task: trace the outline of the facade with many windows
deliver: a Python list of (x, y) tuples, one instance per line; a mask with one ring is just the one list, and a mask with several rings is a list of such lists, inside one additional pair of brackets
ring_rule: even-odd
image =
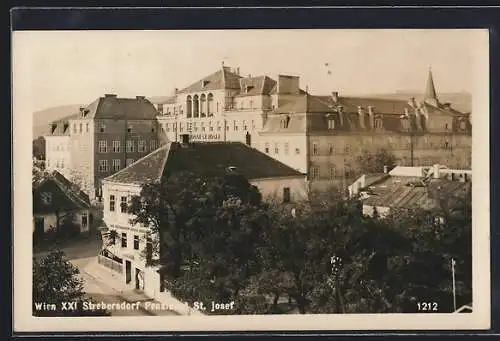
[[(68, 157), (64, 161), (65, 175), (72, 181), (78, 184), (92, 199), (101, 197), (101, 183), (102, 179), (124, 168), (157, 148), (159, 144), (159, 135), (156, 109), (149, 101), (142, 96), (134, 98), (120, 98), (112, 94), (106, 94), (86, 107), (82, 107), (79, 113), (72, 116), (67, 119), (53, 123), (53, 128), (50, 135), (44, 137), (50, 142), (46, 152), (52, 168), (59, 166), (62, 153)], [(52, 146), (63, 137), (64, 153), (60, 150), (54, 151)], [(63, 130), (64, 135), (60, 136)]]
[[(425, 95), (420, 101), (410, 97), (409, 101), (354, 97), (342, 97), (335, 91), (329, 96), (315, 96), (307, 94), (297, 97), (286, 104), (269, 113), (260, 136), (259, 149), (273, 157), (307, 174), (312, 189), (324, 189), (331, 185), (346, 189), (348, 183), (361, 173), (359, 158), (366, 152), (373, 154), (384, 148), (395, 156), (397, 164), (402, 166), (444, 164), (451, 168), (471, 169), (471, 128), (470, 114), (457, 111), (448, 103), (441, 103), (436, 93), (432, 74), (430, 70)], [(290, 153), (294, 149), (298, 153)]]

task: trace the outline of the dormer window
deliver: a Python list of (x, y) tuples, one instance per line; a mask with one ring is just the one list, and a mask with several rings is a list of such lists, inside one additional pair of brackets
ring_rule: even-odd
[(382, 129), (383, 127), (383, 122), (381, 118), (376, 118), (375, 121), (375, 128), (378, 129)]
[(52, 193), (48, 192), (42, 192), (41, 195), (42, 202), (47, 205), (51, 204), (52, 202)]
[(127, 127), (127, 132), (130, 133), (132, 132), (132, 126), (130, 125), (128, 126)]
[[(105, 127), (107, 127), (103, 124), (102, 123), (100, 127), (100, 131), (101, 133), (105, 132)], [(75, 126), (75, 131), (76, 129), (76, 124)]]
[(333, 117), (329, 117), (331, 118), (328, 118), (327, 123), (328, 121), (328, 129), (335, 129), (335, 119), (334, 121)]
[(159, 114), (163, 114), (163, 104), (158, 104), (157, 106), (157, 110)]

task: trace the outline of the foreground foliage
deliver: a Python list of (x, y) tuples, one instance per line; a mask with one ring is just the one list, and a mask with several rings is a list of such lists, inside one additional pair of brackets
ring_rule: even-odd
[[(133, 222), (150, 225), (158, 237), (159, 254), (151, 259), (149, 264), (160, 264), (169, 290), (180, 299), (192, 303), (198, 301), (235, 302), (234, 309), (216, 312), (220, 314), (309, 313), (391, 313), (417, 312), (419, 302), (436, 302), (440, 312), (454, 311), (452, 290), (451, 259), (456, 261), (456, 293), (458, 306), (471, 303), (471, 212), (470, 201), (454, 201), (453, 206), (443, 204), (439, 212), (399, 211), (381, 219), (363, 216), (359, 200), (346, 200), (336, 193), (325, 199), (319, 196), (308, 202), (291, 206), (264, 203), (258, 190), (240, 175), (231, 173), (223, 177), (204, 177), (185, 172), (164, 182), (145, 185), (140, 196), (133, 199), (129, 209), (136, 217)], [(445, 218), (436, 222), (436, 216)]]

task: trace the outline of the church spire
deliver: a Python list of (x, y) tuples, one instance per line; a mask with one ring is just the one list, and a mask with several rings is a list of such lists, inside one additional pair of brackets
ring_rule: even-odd
[(434, 105), (437, 106), (438, 102), (438, 100), (435, 88), (432, 72), (431, 67), (429, 67), (428, 77), (424, 96), (424, 100), (429, 103)]

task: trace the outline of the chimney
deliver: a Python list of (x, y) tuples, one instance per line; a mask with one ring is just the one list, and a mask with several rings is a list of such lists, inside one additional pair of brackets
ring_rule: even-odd
[(362, 106), (358, 106), (357, 108), (358, 112), (358, 114), (362, 114), (363, 112), (363, 107)]
[(105, 97), (108, 98), (115, 98), (118, 96), (115, 94), (105, 94)]
[(181, 144), (184, 146), (188, 146), (190, 141), (189, 140), (189, 134), (182, 134), (181, 137)]
[(251, 74), (248, 74), (248, 78), (251, 78)]
[(368, 108), (368, 111), (369, 115), (373, 115), (374, 111), (373, 113), (373, 106), (370, 105), (366, 108)]
[(408, 108), (404, 108), (404, 114), (405, 116), (409, 116), (409, 112)]
[(333, 91), (335, 92), (332, 92), (332, 99), (334, 103), (337, 103), (339, 98), (338, 96), (338, 92), (337, 91)]
[(389, 166), (385, 165), (383, 167), (383, 172), (384, 174), (388, 174), (388, 167)]
[(179, 89), (178, 88), (174, 88), (174, 95), (177, 95), (179, 91)]
[(239, 75), (240, 75), (240, 69), (238, 66), (236, 69), (236, 74)]
[(145, 98), (145, 96), (136, 96), (136, 99), (139, 100), (144, 100)]

